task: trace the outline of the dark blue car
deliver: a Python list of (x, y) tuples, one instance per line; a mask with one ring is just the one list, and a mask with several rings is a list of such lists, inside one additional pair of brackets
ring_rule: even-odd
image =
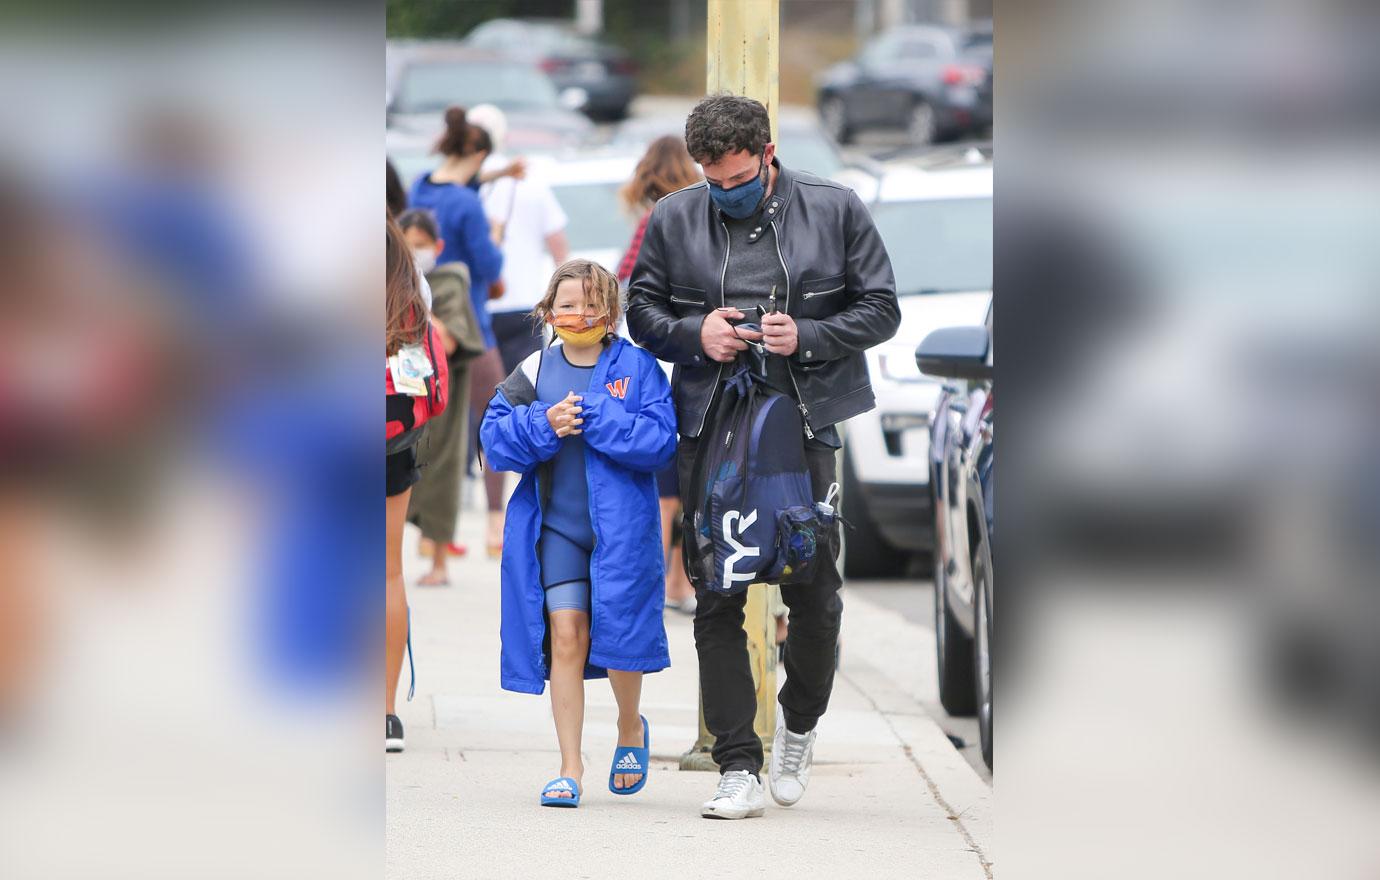
[(983, 760), (992, 767), (992, 680), (991, 649), (993, 594), (993, 465), (994, 461), (991, 309), (983, 326), (953, 327), (932, 331), (916, 349), (917, 364), (922, 372), (946, 380), (931, 421), (930, 488), (935, 516), (935, 618), (939, 691), (941, 704), (952, 715), (978, 715)]

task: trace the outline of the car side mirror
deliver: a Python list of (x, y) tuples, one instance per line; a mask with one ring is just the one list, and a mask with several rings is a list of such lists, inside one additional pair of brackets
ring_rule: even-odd
[(992, 378), (992, 366), (988, 362), (991, 341), (988, 329), (983, 326), (959, 326), (939, 329), (929, 333), (916, 349), (916, 363), (922, 373), (939, 378), (953, 378), (987, 380)]

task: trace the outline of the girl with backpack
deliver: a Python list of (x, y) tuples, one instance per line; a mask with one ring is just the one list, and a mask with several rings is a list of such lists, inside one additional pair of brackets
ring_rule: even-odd
[(432, 317), (439, 333), (449, 365), (451, 395), (446, 411), (429, 423), (425, 445), (426, 461), (420, 482), (414, 487), (407, 520), (420, 528), (422, 536), (418, 551), (432, 562), (431, 571), (418, 578), (417, 586), (448, 586), (447, 558), (451, 555), (459, 515), (460, 489), (468, 456), (469, 363), (486, 351), (469, 294), (469, 274), (463, 263), (436, 264), (444, 244), (433, 216), (425, 210), (414, 209), (404, 212), (397, 221), (433, 294)]
[(397, 686), (408, 637), (408, 607), (404, 589), (401, 552), (403, 530), (412, 489), (419, 479), (416, 445), (428, 421), (445, 410), (448, 391), (448, 366), (441, 338), (431, 319), (424, 280), (417, 270), (414, 255), (396, 221), (386, 213), (385, 285), (386, 427), (386, 628), (385, 649), (386, 671), (386, 752), (401, 752), (404, 747), (403, 727), (395, 712)]
[(650, 733), (646, 719), (639, 714), (642, 674), (667, 668), (670, 663), (662, 617), (664, 572), (655, 475), (675, 454), (677, 435), (669, 383), (655, 358), (614, 333), (622, 314), (618, 282), (611, 273), (589, 260), (570, 260), (558, 268), (532, 315), (552, 327), (560, 341), (527, 357), (494, 392), (481, 426), (481, 448), (491, 468), (522, 475), (507, 509), (502, 560), (501, 684), (507, 690), (540, 694), (549, 678), (562, 771), (540, 793), (543, 806), (578, 807), (582, 792), (581, 746), (585, 679), (608, 677), (619, 708), (617, 744), (607, 785), (615, 795), (640, 792), (646, 782)]

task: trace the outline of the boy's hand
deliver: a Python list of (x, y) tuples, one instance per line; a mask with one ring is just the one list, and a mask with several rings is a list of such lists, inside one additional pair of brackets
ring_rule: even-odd
[(579, 417), (582, 410), (578, 403), (583, 399), (572, 391), (562, 401), (548, 408), (546, 415), (549, 423), (559, 438), (582, 432), (579, 426), (583, 424), (583, 419)]

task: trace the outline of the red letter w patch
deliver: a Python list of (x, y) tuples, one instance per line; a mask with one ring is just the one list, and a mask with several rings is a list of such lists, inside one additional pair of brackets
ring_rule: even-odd
[(614, 382), (606, 383), (606, 387), (611, 395), (619, 399), (625, 399), (628, 386), (631, 376), (619, 379)]

